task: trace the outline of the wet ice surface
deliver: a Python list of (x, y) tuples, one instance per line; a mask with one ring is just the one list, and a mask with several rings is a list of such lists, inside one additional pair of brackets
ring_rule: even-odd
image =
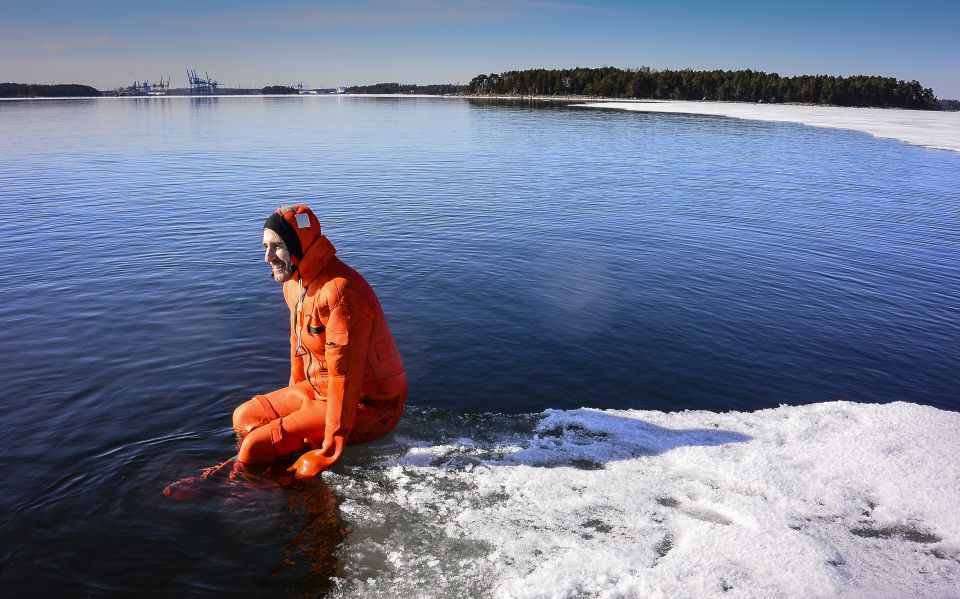
[(339, 512), (351, 529), (342, 547), (345, 571), (335, 582), (333, 596), (356, 597), (639, 597), (960, 596), (960, 472), (956, 442), (960, 429), (960, 414), (907, 403), (881, 405), (835, 402), (743, 413), (571, 410), (525, 416), (459, 415), (431, 412), (412, 413), (389, 441), (356, 449), (350, 461), (324, 477), (340, 498)]
[(639, 102), (596, 102), (583, 104), (584, 107), (621, 109), (632, 111), (713, 115), (765, 121), (794, 122), (808, 125), (862, 131), (877, 137), (897, 139), (911, 144), (960, 152), (960, 112), (821, 106), (783, 105), (767, 105), (747, 103), (716, 102), (667, 101), (661, 102), (643, 101)]

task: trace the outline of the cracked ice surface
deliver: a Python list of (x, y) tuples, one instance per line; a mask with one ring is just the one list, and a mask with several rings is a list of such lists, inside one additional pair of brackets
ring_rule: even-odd
[(862, 131), (877, 137), (897, 139), (915, 145), (960, 152), (960, 112), (817, 106), (715, 102), (669, 101), (641, 101), (637, 102), (592, 102), (579, 106), (595, 108), (613, 108), (631, 111), (692, 114), (722, 116), (753, 120), (803, 123), (807, 125)]
[(834, 402), (745, 413), (625, 411), (583, 409), (522, 416), (411, 414), (391, 443), (372, 451), (357, 465), (328, 479), (342, 498), (341, 513), (354, 527), (344, 549), (349, 571), (334, 594), (339, 596), (498, 597), (800, 597), (869, 596), (960, 597), (960, 449), (960, 414), (907, 403), (881, 405)]

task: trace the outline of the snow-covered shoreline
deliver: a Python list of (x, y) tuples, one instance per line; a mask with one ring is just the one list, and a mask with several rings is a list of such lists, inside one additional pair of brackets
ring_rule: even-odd
[(762, 104), (719, 102), (674, 101), (599, 101), (579, 103), (574, 106), (645, 112), (689, 114), (720, 116), (762, 121), (791, 122), (814, 126), (861, 131), (880, 138), (893, 138), (910, 144), (932, 148), (960, 152), (960, 112), (907, 110), (899, 109), (861, 108), (780, 104)]
[[(354, 529), (344, 551), (353, 571), (340, 584), (338, 595), (444, 597), (471, 592), (498, 597), (960, 597), (960, 459), (960, 414), (904, 402), (884, 405), (832, 402), (748, 412), (597, 410), (550, 410), (538, 416), (475, 415), (439, 420), (433, 415), (411, 414), (392, 441), (329, 480), (342, 498), (340, 512)], [(427, 432), (443, 420), (446, 432), (440, 436)]]

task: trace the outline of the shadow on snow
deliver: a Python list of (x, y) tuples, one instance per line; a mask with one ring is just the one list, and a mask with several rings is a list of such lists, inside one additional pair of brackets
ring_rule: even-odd
[(475, 414), (454, 414), (437, 410), (416, 411), (407, 415), (393, 435), (384, 440), (367, 445), (352, 447), (347, 461), (358, 467), (382, 466), (404, 466), (437, 467), (450, 470), (469, 469), (476, 466), (500, 466), (571, 467), (586, 470), (599, 470), (610, 462), (661, 454), (677, 448), (695, 446), (715, 446), (749, 441), (753, 437), (737, 432), (719, 429), (718, 425), (700, 429), (670, 429), (622, 414), (588, 409), (574, 410), (548, 410), (541, 414), (523, 415)]

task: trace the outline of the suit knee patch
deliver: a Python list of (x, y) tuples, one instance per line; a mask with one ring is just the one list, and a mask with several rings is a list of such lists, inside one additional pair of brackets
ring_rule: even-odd
[(258, 403), (264, 412), (268, 420), (274, 420), (280, 418), (280, 414), (276, 410), (265, 395), (257, 395), (253, 397)]
[(304, 446), (303, 439), (304, 435), (301, 427), (296, 418), (288, 416), (272, 421), (270, 425), (270, 442), (276, 455), (284, 455), (301, 450)]

